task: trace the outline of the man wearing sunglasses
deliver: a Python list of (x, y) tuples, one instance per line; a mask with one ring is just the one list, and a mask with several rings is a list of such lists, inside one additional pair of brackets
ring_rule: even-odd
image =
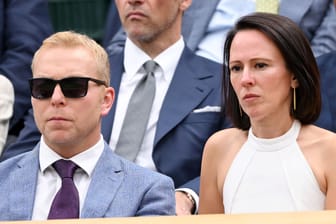
[(124, 216), (164, 215), (175, 215), (174, 187), (171, 179), (161, 174), (145, 169), (115, 155), (101, 135), (101, 120), (111, 109), (114, 98), (114, 89), (108, 85), (110, 81), (110, 74), (108, 57), (105, 51), (95, 42), (86, 36), (70, 32), (59, 32), (46, 39), (41, 47), (35, 54), (32, 64), (33, 77), (29, 82), (31, 90), (32, 102), (36, 124), (42, 135), (39, 144), (31, 151), (12, 158), (0, 163), (0, 220), (34, 220), (80, 218), (94, 218)]

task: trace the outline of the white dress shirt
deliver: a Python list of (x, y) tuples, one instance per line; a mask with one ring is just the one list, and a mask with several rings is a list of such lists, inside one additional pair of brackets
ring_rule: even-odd
[[(152, 158), (153, 146), (157, 123), (159, 118), (161, 107), (170, 84), (181, 55), (185, 45), (182, 36), (177, 42), (158, 55), (157, 57), (153, 59), (159, 66), (155, 71), (156, 87), (156, 91), (146, 131), (141, 148), (135, 160), (135, 163), (141, 166), (152, 170), (156, 170), (156, 168)], [(115, 116), (110, 141), (110, 147), (114, 150), (119, 137), (120, 132), (130, 98), (136, 86), (140, 80), (145, 74), (144, 70), (142, 67), (145, 62), (152, 59), (143, 51), (134, 44), (129, 38), (126, 39), (125, 48), (124, 65), (125, 71), (122, 76), (120, 87), (117, 99)]]
[[(37, 183), (37, 187), (35, 196), (35, 200), (32, 217), (32, 220), (46, 220), (48, 216), (51, 205), (54, 198), (61, 186), (62, 181), (56, 171), (52, 166), (54, 162), (60, 159), (64, 159), (47, 146), (42, 135), (40, 143), (39, 165), (40, 164)], [(97, 162), (101, 155), (104, 149), (104, 143), (102, 135), (100, 140), (93, 146), (87, 150), (69, 159), (80, 167), (75, 172), (73, 179), (79, 193), (80, 205), (80, 212), (81, 212), (83, 205), (88, 189), (92, 177), (92, 173), (95, 167)]]

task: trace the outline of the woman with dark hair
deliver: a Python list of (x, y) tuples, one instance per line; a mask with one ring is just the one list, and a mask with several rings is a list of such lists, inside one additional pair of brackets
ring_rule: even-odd
[(284, 16), (264, 13), (256, 13), (241, 18), (228, 35), (224, 48), (224, 65), (223, 94), (226, 114), (231, 117), (235, 128), (222, 130), (210, 137), (205, 146), (202, 163), (199, 213), (240, 213), (302, 211), (332, 209), (336, 208), (336, 134), (311, 124), (318, 118), (321, 108), (321, 101), (319, 79), (319, 74), (315, 59), (309, 44), (303, 33), (294, 22)]

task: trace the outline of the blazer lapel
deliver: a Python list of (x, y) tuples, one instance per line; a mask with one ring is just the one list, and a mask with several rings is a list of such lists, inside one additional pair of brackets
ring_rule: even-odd
[[(154, 145), (169, 131), (184, 118), (206, 97), (211, 90), (204, 80), (205, 79), (211, 79), (214, 74), (198, 74), (197, 70), (197, 66), (192, 60), (195, 56), (186, 46), (177, 67), (173, 78), (162, 106), (157, 127)], [(118, 54), (111, 57), (111, 86), (114, 87), (116, 96), (114, 104), (115, 106), (118, 98), (118, 93), (122, 75), (123, 73), (123, 54)], [(113, 106), (109, 114), (104, 117), (102, 123), (102, 132), (105, 140), (109, 143), (116, 108)]]
[(20, 160), (17, 165), (15, 169), (11, 172), (10, 177), (10, 183), (12, 191), (8, 192), (9, 196), (10, 213), (13, 214), (13, 219), (22, 220), (30, 220), (32, 217), (37, 181), (37, 176), (39, 167), (38, 156), (38, 149), (35, 147), (33, 151), (29, 153), (29, 155)]
[(87, 194), (81, 214), (81, 218), (97, 218), (104, 217), (112, 201), (124, 178), (124, 173), (120, 164), (120, 160), (112, 153), (110, 148), (105, 144), (105, 148), (103, 153), (98, 161), (97, 166), (94, 171), (92, 175), (92, 179)]
[(198, 106), (202, 101), (209, 93), (212, 89), (206, 84), (208, 83), (203, 80), (207, 79), (211, 79), (215, 74), (200, 74), (197, 70), (197, 66), (201, 66), (203, 65), (198, 65), (191, 61), (194, 56), (189, 48), (185, 48), (175, 72), (173, 79), (168, 90), (161, 109), (158, 122), (157, 127), (154, 143), (154, 147), (163, 136), (173, 128), (180, 122)]
[[(305, 14), (309, 8), (313, 1), (314, 0), (303, 0), (305, 1), (299, 0), (292, 0), (290, 1), (281, 1), (279, 9), (279, 13), (280, 15), (284, 15), (288, 17), (298, 24), (300, 24), (301, 21)], [(301, 7), (296, 7), (299, 5)]]

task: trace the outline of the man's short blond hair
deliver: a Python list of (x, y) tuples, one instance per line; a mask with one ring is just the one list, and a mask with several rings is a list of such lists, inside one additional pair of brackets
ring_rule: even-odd
[(52, 35), (43, 41), (41, 46), (35, 53), (32, 62), (32, 71), (34, 67), (35, 60), (39, 54), (42, 49), (57, 47), (71, 48), (76, 47), (83, 47), (91, 52), (96, 62), (96, 65), (98, 78), (104, 80), (108, 86), (110, 83), (110, 66), (108, 56), (105, 50), (95, 41), (86, 35), (74, 32), (75, 31), (61, 31), (63, 32), (58, 32)]

